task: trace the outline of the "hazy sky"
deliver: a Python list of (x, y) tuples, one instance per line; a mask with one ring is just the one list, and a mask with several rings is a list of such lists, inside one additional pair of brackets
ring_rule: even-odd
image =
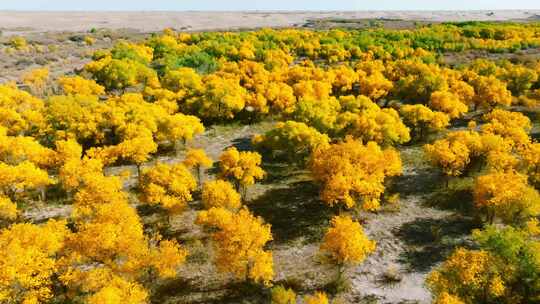
[(450, 1), (446, 0), (329, 0), (322, 1), (312, 0), (268, 0), (264, 1), (258, 0), (81, 0), (0, 0), (0, 9), (19, 10), (452, 10), (497, 9), (540, 9), (540, 0), (454, 0)]

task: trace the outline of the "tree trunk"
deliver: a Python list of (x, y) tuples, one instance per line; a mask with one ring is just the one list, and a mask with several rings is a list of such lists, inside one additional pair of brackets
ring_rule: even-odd
[(141, 187), (142, 183), (142, 174), (141, 165), (143, 164), (136, 164), (137, 171), (138, 183), (138, 187)]
[(197, 165), (196, 168), (197, 172), (198, 188), (200, 189), (202, 186), (202, 170), (201, 166)]
[(342, 279), (344, 270), (345, 268), (344, 269), (344, 264), (339, 264), (337, 265), (338, 267), (338, 272), (336, 280), (336, 283), (340, 283)]
[(40, 192), (40, 193), (39, 197), (41, 202), (44, 202), (46, 199), (46, 191), (45, 187), (41, 187)]
[(247, 186), (239, 184), (239, 191), (243, 202), (244, 201), (245, 203), (247, 196)]

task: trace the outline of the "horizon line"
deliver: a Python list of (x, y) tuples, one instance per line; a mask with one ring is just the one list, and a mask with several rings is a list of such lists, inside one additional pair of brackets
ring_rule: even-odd
[(488, 9), (490, 8), (482, 9), (355, 9), (333, 10), (307, 10), (285, 9), (259, 10), (261, 9), (228, 10), (213, 10), (195, 9), (186, 10), (164, 9), (85, 9), (8, 9), (4, 9), (0, 8), (0, 12), (184, 12), (191, 13), (189, 12), (202, 13), (207, 12), (211, 13), (232, 12), (247, 12), (264, 13), (303, 12), (309, 13), (332, 12), (474, 12), (497, 11), (536, 11), (540, 12), (540, 8), (527, 8), (505, 9)]

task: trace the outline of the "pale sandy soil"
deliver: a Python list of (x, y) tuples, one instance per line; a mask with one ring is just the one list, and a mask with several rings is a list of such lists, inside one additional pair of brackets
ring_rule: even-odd
[(493, 21), (502, 20), (540, 19), (540, 10), (505, 10), (503, 11), (385, 11), (313, 12), (165, 12), (155, 11), (133, 12), (28, 12), (0, 11), (0, 28), (6, 33), (13, 31), (35, 31), (39, 32), (54, 31), (86, 31), (92, 28), (105, 28), (116, 29), (127, 28), (139, 30), (145, 32), (159, 31), (167, 27), (193, 31), (219, 29), (233, 29), (267, 27), (278, 27), (301, 26), (309, 20), (329, 18), (364, 19), (387, 19), (420, 20), (433, 22), (454, 21), (487, 20)]

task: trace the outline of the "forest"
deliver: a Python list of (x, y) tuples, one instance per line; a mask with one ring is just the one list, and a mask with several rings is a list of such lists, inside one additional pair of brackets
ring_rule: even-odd
[[(57, 75), (45, 65), (24, 71), (17, 80), (0, 83), (0, 304), (270, 303), (274, 304), (383, 303), (494, 304), (540, 303), (540, 79), (540, 22), (451, 22), (433, 24), (420, 23), (408, 28), (390, 29), (375, 23), (365, 29), (262, 29), (221, 32), (187, 32), (170, 29), (135, 39), (113, 39), (110, 47), (91, 48), (104, 39), (100, 29), (91, 29), (75, 42), (89, 53), (83, 66)], [(44, 45), (14, 34), (0, 46), (3, 56), (21, 58), (58, 51), (55, 44)], [(401, 286), (402, 293), (426, 292), (421, 298), (385, 297), (394, 286)]]

